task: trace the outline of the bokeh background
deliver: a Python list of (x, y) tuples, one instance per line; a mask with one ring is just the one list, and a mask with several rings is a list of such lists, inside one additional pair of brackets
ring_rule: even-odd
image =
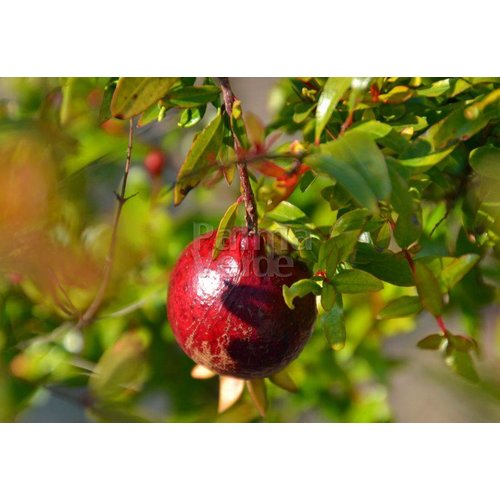
[[(216, 227), (224, 211), (239, 196), (237, 183), (206, 184), (192, 191), (181, 206), (173, 207), (172, 183), (195, 134), (210, 117), (210, 111), (199, 126), (187, 129), (177, 127), (178, 114), (168, 112), (161, 124), (154, 121), (136, 129), (127, 194), (135, 194), (124, 206), (111, 282), (97, 320), (83, 329), (75, 328), (74, 313), (86, 309), (99, 285), (111, 234), (112, 221), (127, 148), (128, 123), (115, 120), (100, 121), (99, 113), (107, 78), (3, 78), (0, 87), (0, 421), (35, 422), (144, 421), (177, 422), (339, 422), (500, 422), (499, 381), (500, 319), (498, 306), (483, 307), (479, 323), (482, 351), (477, 366), (486, 383), (476, 386), (448, 371), (438, 354), (419, 351), (415, 346), (418, 340), (435, 331), (434, 319), (423, 312), (416, 321), (410, 318), (376, 321), (372, 320), (373, 297), (351, 295), (346, 304), (347, 341), (345, 349), (334, 354), (318, 330), (290, 371), (300, 390), (293, 395), (269, 384), (271, 407), (263, 420), (247, 396), (223, 415), (217, 415), (218, 379), (196, 380), (189, 375), (193, 365), (176, 344), (166, 320), (165, 301), (169, 272), (183, 248), (197, 235), (199, 224)], [(278, 78), (233, 78), (232, 86), (243, 106), (268, 123), (281, 100)], [(305, 192), (294, 193), (291, 200), (318, 224), (333, 221), (330, 207), (319, 195), (322, 184), (318, 181)], [(149, 175), (143, 160), (152, 150), (159, 150), (166, 156), (166, 167), (160, 176)], [(458, 332), (464, 329), (460, 311), (455, 311), (448, 321), (451, 330)], [(399, 292), (395, 286), (385, 285), (384, 298), (396, 298)]]

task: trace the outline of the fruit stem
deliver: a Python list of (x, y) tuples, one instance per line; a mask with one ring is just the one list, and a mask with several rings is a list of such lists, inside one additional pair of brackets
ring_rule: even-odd
[(117, 206), (113, 222), (110, 243), (106, 257), (102, 279), (94, 299), (88, 308), (81, 316), (76, 326), (78, 330), (91, 323), (103, 302), (108, 285), (110, 281), (116, 247), (118, 227), (123, 206), (132, 196), (125, 197), (128, 177), (130, 169), (131, 157), (133, 142), (133, 120), (130, 118), (127, 153), (121, 187), (119, 193), (115, 192), (117, 202)]
[(233, 140), (235, 151), (238, 159), (237, 163), (237, 167), (239, 175), (241, 189), (245, 205), (245, 217), (247, 226), (250, 233), (256, 232), (258, 225), (258, 219), (255, 198), (251, 186), (248, 172), (247, 163), (242, 154), (242, 147), (234, 128), (232, 115), (234, 102), (236, 101), (236, 97), (233, 92), (227, 77), (219, 77), (218, 79), (222, 92), (224, 103), (225, 112), (229, 118), (230, 128)]

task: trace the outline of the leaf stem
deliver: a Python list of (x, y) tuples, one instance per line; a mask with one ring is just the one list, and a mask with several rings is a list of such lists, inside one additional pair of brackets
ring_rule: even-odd
[(235, 150), (237, 157), (237, 167), (240, 179), (240, 184), (245, 206), (245, 217), (247, 226), (250, 233), (257, 231), (258, 223), (258, 219), (255, 198), (251, 187), (246, 160), (241, 156), (242, 150), (241, 144), (234, 129), (232, 116), (233, 106), (236, 98), (231, 88), (228, 77), (219, 77), (218, 79), (221, 87), (224, 103), (225, 112), (228, 116)]
[(131, 117), (129, 124), (129, 131), (127, 153), (123, 176), (120, 191), (119, 193), (115, 193), (117, 201), (117, 206), (113, 223), (110, 243), (105, 261), (104, 269), (102, 279), (94, 299), (88, 308), (81, 316), (76, 326), (79, 330), (91, 323), (102, 304), (110, 281), (113, 265), (116, 247), (118, 227), (123, 207), (126, 202), (129, 198), (125, 197), (127, 182), (130, 169), (131, 157), (133, 142), (133, 121)]

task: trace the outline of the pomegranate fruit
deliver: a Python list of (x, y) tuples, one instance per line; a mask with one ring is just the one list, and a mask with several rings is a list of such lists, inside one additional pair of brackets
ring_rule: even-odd
[(251, 233), (245, 228), (234, 228), (230, 232), (218, 257), (213, 261), (212, 256), (217, 231), (212, 232), (195, 239), (183, 252), (172, 272), (168, 291), (167, 312), (169, 321), (177, 341), (186, 354), (197, 363), (219, 374), (246, 379), (267, 377), (281, 370), (299, 355), (310, 336), (316, 316), (315, 297), (311, 294), (294, 300), (295, 309), (288, 308), (282, 296), (282, 286), (310, 276), (307, 266), (287, 256), (268, 255), (262, 235)]
[(166, 157), (164, 153), (160, 150), (155, 149), (149, 152), (146, 156), (144, 160), (144, 164), (149, 173), (153, 177), (157, 177), (161, 175), (165, 166), (166, 162)]

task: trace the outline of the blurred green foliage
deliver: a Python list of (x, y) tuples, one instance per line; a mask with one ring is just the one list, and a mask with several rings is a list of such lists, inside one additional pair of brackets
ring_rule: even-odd
[[(216, 80), (185, 78), (23, 78), (0, 80), (0, 144), (2, 180), (0, 188), (0, 421), (16, 421), (47, 392), (85, 409), (88, 418), (103, 421), (225, 422), (262, 420), (247, 394), (229, 410), (217, 415), (218, 379), (196, 380), (189, 375), (194, 364), (178, 347), (166, 321), (165, 299), (169, 273), (182, 249), (204, 229), (217, 227), (227, 208), (235, 202), (240, 191), (232, 181), (235, 160), (228, 119), (220, 114), (222, 103)], [(447, 365), (471, 381), (479, 379), (472, 362), (481, 340), (482, 310), (499, 299), (500, 80), (493, 78), (292, 78), (280, 80), (270, 96), (275, 119), (266, 127), (237, 103), (230, 121), (247, 153), (262, 226), (278, 237), (317, 273), (311, 282), (291, 287), (288, 298), (312, 291), (319, 296), (320, 320), (309, 344), (288, 371), (300, 390), (292, 395), (268, 383), (270, 405), (265, 422), (319, 421), (382, 422), (392, 420), (386, 387), (395, 362), (383, 355), (382, 346), (386, 338), (411, 331), (422, 308), (439, 318), (458, 313), (464, 320), (463, 331), (422, 341), (422, 348), (442, 351)], [(137, 115), (127, 195), (133, 196), (123, 207), (110, 283), (96, 320), (78, 329), (78, 317), (89, 307), (100, 285), (111, 237), (113, 215), (127, 150), (128, 117)], [(160, 176), (150, 174), (144, 166), (144, 158), (153, 150), (166, 154), (166, 167)], [(223, 223), (242, 224), (244, 218), (231, 212)]]

